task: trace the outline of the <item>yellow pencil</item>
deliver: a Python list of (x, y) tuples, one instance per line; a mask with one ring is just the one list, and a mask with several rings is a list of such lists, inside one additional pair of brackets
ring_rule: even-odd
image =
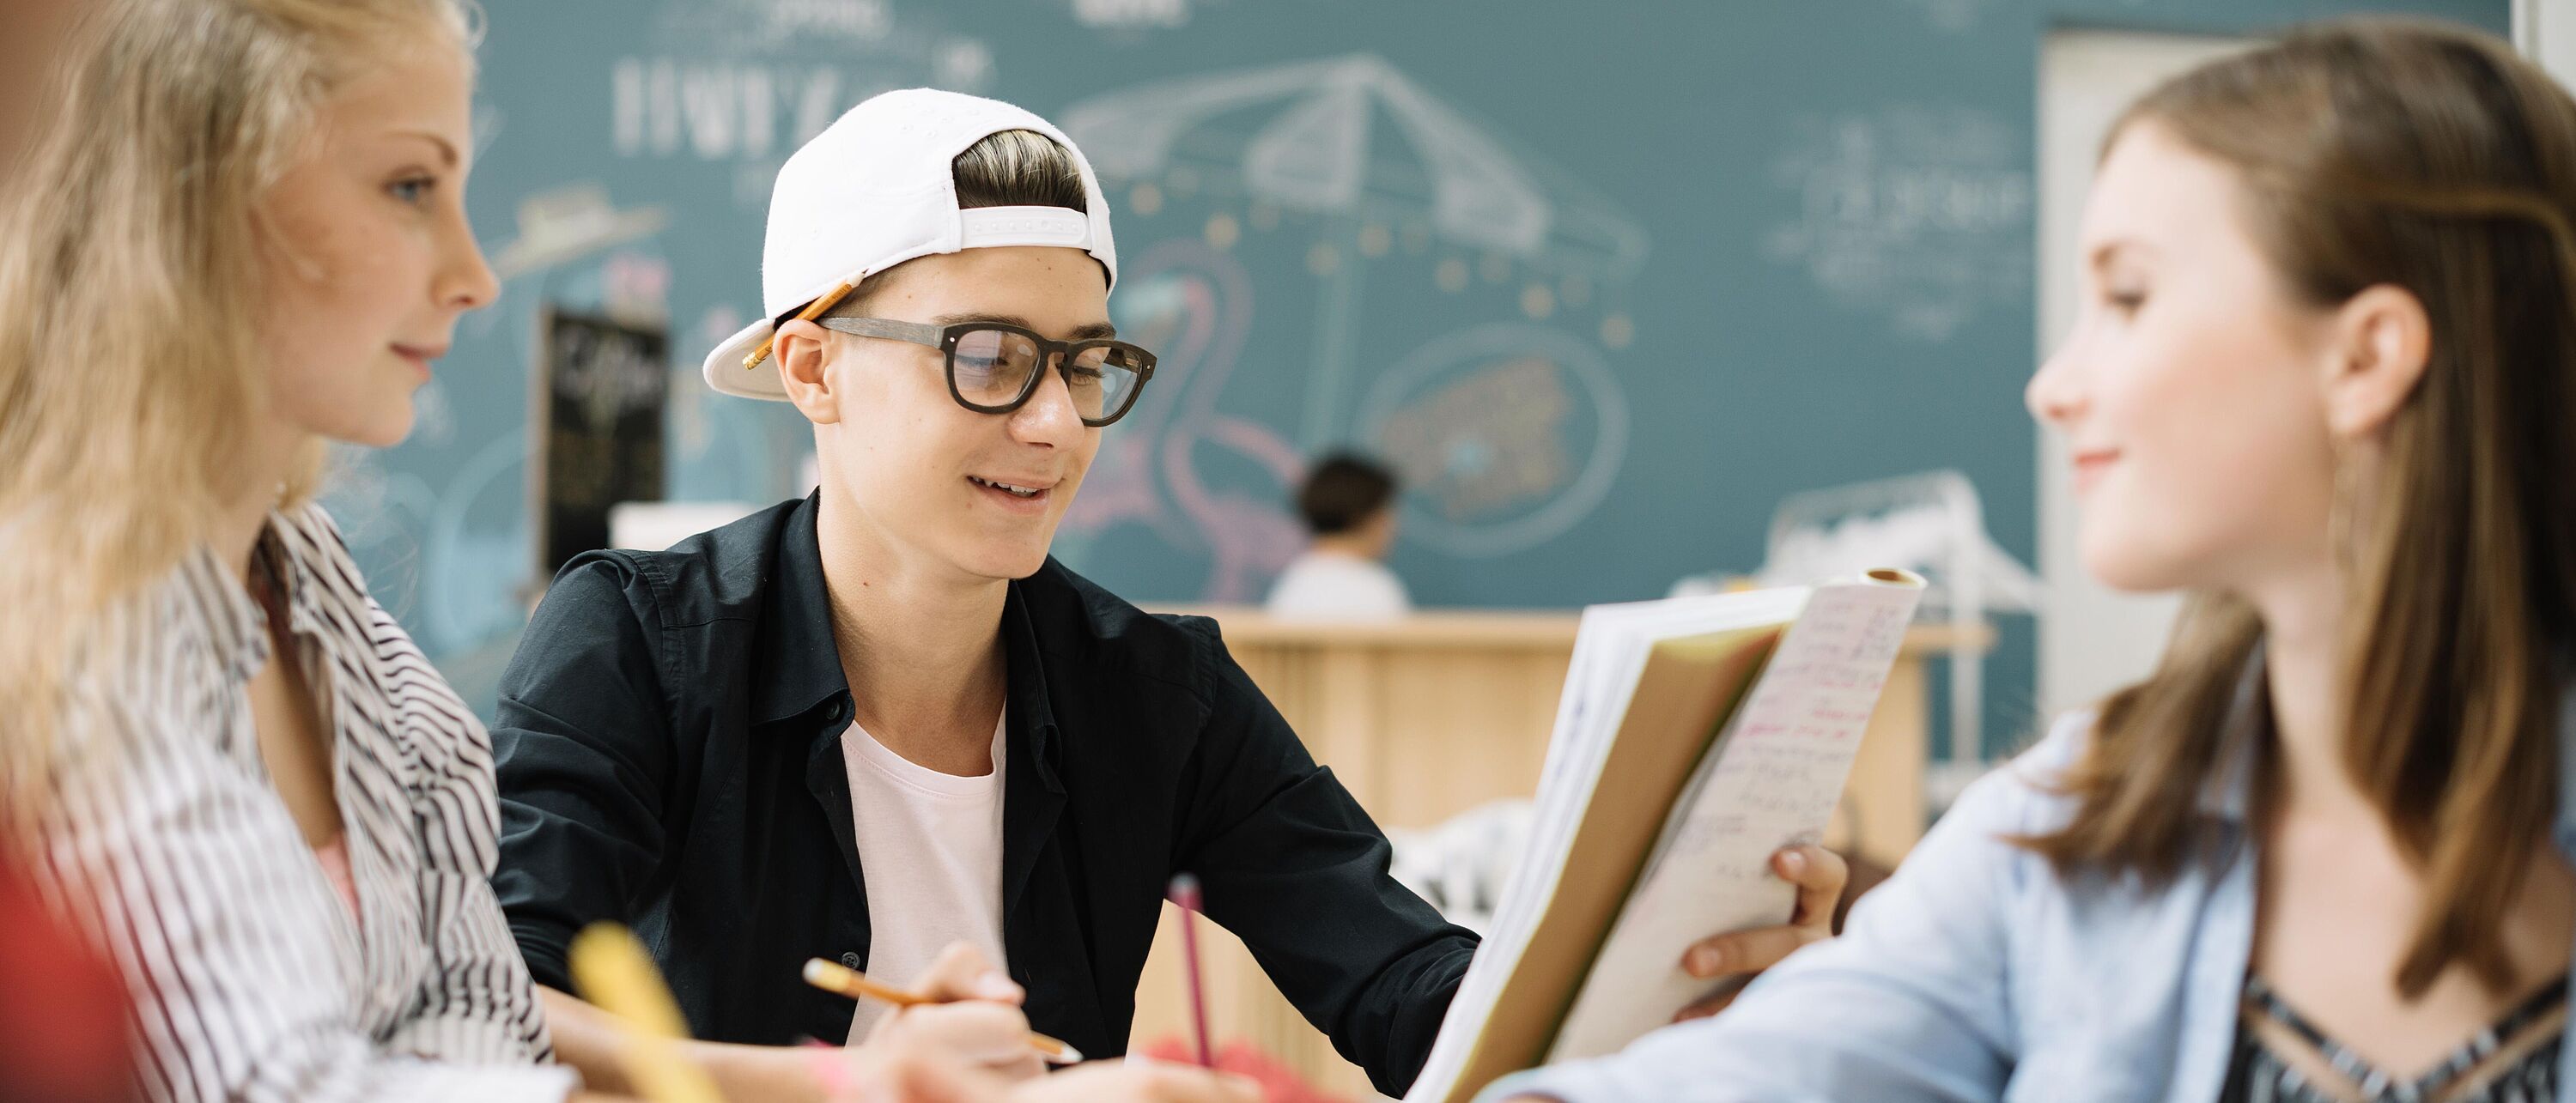
[[(853, 285), (849, 283), (839, 283), (830, 291), (812, 301), (797, 315), (797, 320), (809, 321), (827, 311), (849, 293)], [(744, 369), (749, 370), (754, 368), (771, 353), (775, 338), (775, 334), (761, 342), (744, 360)]]
[[(857, 971), (824, 959), (814, 958), (806, 962), (802, 978), (812, 986), (854, 999), (874, 998), (899, 1006), (910, 1006), (940, 1001), (873, 981)], [(1079, 1051), (1064, 1042), (1033, 1031), (1028, 1035), (1031, 1046), (1052, 1064), (1079, 1064), (1084, 1059)]]
[(653, 1103), (724, 1103), (707, 1073), (680, 1055), (674, 1043), (688, 1038), (685, 1023), (671, 995), (640, 943), (622, 926), (602, 922), (586, 927), (571, 943), (568, 964), (579, 996), (616, 1018), (624, 1037), (621, 1058), (638, 1093)]

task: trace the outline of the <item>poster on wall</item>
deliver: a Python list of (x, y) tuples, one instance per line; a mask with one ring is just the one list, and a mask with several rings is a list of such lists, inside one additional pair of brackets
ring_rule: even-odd
[(668, 332), (665, 327), (547, 308), (539, 319), (540, 352), (532, 402), (532, 423), (543, 428), (532, 466), (531, 490), (538, 578), (545, 581), (578, 553), (609, 546), (609, 512), (619, 502), (661, 500), (665, 493), (665, 414), (668, 403)]

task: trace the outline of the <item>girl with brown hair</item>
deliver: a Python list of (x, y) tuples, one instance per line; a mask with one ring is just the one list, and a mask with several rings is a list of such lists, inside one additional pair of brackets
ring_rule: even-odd
[(1612, 1059), (1542, 1071), (1496, 1089), (1562, 1099), (2542, 1100), (2572, 1082), (2563, 1038), (2576, 910), (2567, 651), (2576, 630), (2576, 104), (2542, 72), (2490, 38), (2418, 23), (2354, 22), (2315, 26), (2179, 77), (2136, 103), (2112, 132), (2082, 225), (2085, 303), (2075, 331), (2028, 386), (2031, 410), (2072, 444), (2087, 569), (2115, 587), (2197, 594), (2153, 676), (2060, 724), (2041, 745), (1972, 790), (1853, 919), (1845, 937), (1776, 968), (1721, 1019), (1658, 1033)]

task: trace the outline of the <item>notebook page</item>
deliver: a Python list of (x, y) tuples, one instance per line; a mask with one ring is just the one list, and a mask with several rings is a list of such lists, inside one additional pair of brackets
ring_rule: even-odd
[(1565, 865), (1655, 641), (1787, 622), (1798, 613), (1809, 592), (1802, 587), (1591, 607), (1584, 614), (1538, 790), (1538, 806), (1526, 855), (1509, 876), (1496, 916), (1453, 1000), (1441, 1032), (1407, 1099), (1444, 1099), (1472, 1056), (1482, 1030), (1557, 892)]
[(1699, 769), (1580, 991), (1550, 1053), (1550, 1061), (1611, 1053), (1661, 1024), (1710, 987), (1680, 970), (1682, 952), (1707, 935), (1786, 922), (1794, 905), (1794, 889), (1769, 872), (1768, 857), (1782, 845), (1816, 839), (1829, 819), (1921, 593), (1918, 585), (1844, 584), (1820, 587)]

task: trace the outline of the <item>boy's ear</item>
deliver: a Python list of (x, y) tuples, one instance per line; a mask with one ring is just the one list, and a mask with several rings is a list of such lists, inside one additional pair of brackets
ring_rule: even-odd
[(828, 370), (830, 365), (830, 332), (811, 320), (789, 320), (778, 329), (773, 345), (772, 357), (788, 399), (814, 424), (832, 424), (839, 420), (838, 402)]

